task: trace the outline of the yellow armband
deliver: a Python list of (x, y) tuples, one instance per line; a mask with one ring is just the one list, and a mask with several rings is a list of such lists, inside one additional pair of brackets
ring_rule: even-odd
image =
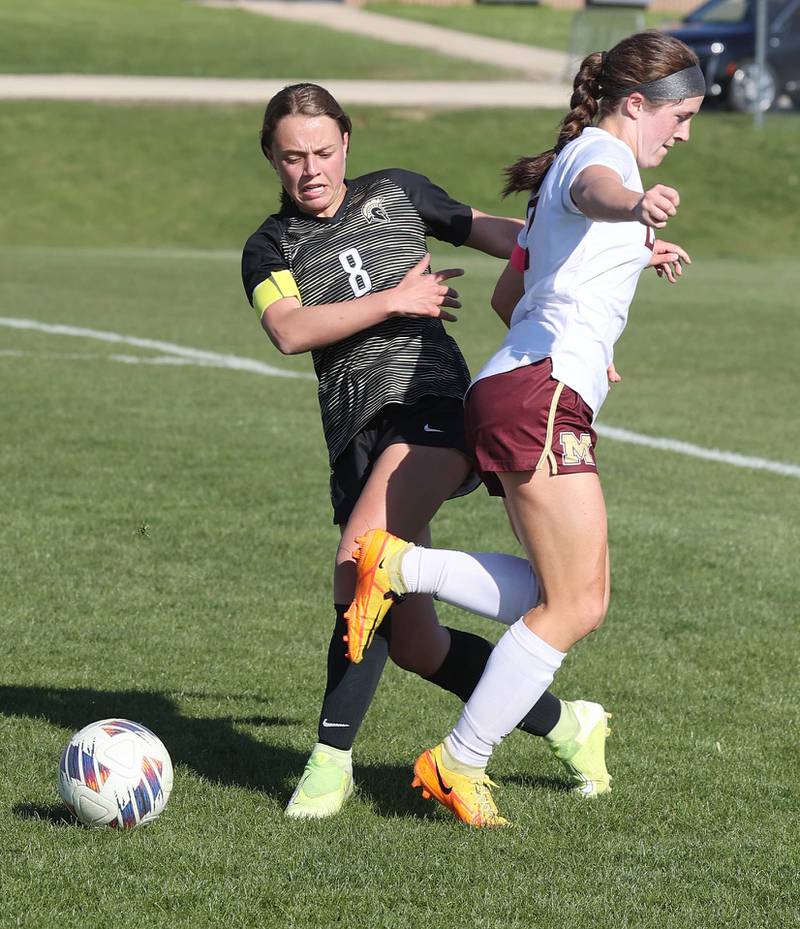
[(258, 285), (253, 292), (253, 306), (260, 320), (265, 309), (275, 302), (281, 299), (294, 296), (300, 299), (300, 293), (296, 283), (290, 271), (286, 270), (279, 270), (271, 273), (269, 277)]

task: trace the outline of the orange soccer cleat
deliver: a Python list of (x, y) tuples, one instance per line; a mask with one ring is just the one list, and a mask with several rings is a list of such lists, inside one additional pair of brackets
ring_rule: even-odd
[(489, 788), (498, 786), (482, 771), (473, 776), (447, 768), (443, 758), (444, 744), (440, 743), (435, 748), (424, 751), (415, 761), (412, 787), (421, 787), (423, 799), (433, 798), (453, 812), (462, 822), (475, 827), (497, 827), (510, 825), (509, 821), (500, 816)]
[(359, 547), (352, 552), (357, 569), (355, 598), (344, 615), (347, 625), (347, 657), (356, 664), (362, 660), (364, 651), (369, 647), (380, 624), (393, 603), (407, 593), (399, 568), (400, 557), (413, 546), (384, 530), (374, 529), (355, 539)]

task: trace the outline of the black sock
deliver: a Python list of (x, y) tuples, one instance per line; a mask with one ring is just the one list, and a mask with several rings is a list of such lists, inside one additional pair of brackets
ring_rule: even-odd
[(545, 691), (540, 698), (523, 719), (516, 727), (535, 736), (545, 736), (550, 733), (560, 719), (561, 711), (561, 702), (549, 691)]
[(328, 651), (326, 688), (318, 728), (318, 741), (341, 750), (350, 750), (372, 700), (388, 656), (389, 647), (390, 613), (388, 613), (360, 663), (354, 664), (346, 657), (346, 644), (343, 639), (347, 629), (344, 617), (347, 605), (335, 604), (336, 620)]
[(427, 679), (438, 686), (456, 695), (466, 704), (482, 675), (493, 647), (490, 642), (474, 634), (447, 627), (451, 638), (450, 648), (438, 670)]
[[(447, 627), (451, 637), (451, 646), (440, 668), (427, 679), (438, 686), (454, 694), (466, 703), (480, 680), (493, 647), (490, 642), (477, 635)], [(520, 723), (517, 728), (534, 735), (543, 736), (549, 733), (558, 721), (561, 713), (560, 701), (547, 690)]]

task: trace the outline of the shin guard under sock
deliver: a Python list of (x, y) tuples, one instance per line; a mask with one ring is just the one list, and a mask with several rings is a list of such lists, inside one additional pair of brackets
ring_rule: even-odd
[(387, 615), (360, 663), (352, 663), (346, 656), (346, 645), (342, 637), (348, 632), (344, 615), (347, 605), (335, 604), (336, 620), (328, 651), (326, 687), (318, 727), (318, 741), (341, 750), (350, 750), (375, 693), (388, 656), (389, 647), (387, 637), (390, 626), (390, 614)]
[[(447, 627), (451, 637), (451, 646), (440, 668), (427, 679), (438, 686), (456, 695), (465, 703), (469, 699), (482, 675), (492, 650), (491, 643), (478, 635)], [(550, 732), (558, 721), (561, 713), (561, 702), (547, 690), (518, 725), (521, 730), (537, 736), (545, 736)]]

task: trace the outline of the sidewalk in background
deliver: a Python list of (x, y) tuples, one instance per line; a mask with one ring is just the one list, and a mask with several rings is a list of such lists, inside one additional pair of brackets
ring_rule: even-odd
[[(267, 80), (95, 75), (0, 75), (0, 100), (90, 100), (106, 102), (159, 102), (197, 104), (262, 104), (283, 87), (296, 81), (289, 78)], [(518, 81), (477, 82), (415, 81), (366, 81), (327, 79), (321, 82), (343, 104), (453, 108), (491, 107), (527, 108), (538, 107), (566, 109), (570, 91), (565, 85)]]
[(234, 7), (253, 13), (315, 25), (397, 44), (414, 46), (434, 51), (440, 54), (516, 70), (544, 82), (559, 82), (567, 69), (568, 57), (566, 53), (503, 40), (482, 37), (477, 35), (389, 16), (338, 3), (282, 0), (197, 0), (203, 5), (221, 7)]
[[(248, 12), (316, 25), (394, 43), (428, 49), (451, 56), (518, 70), (532, 79), (513, 81), (414, 81), (380, 80), (367, 81), (328, 79), (320, 81), (344, 104), (454, 108), (489, 107), (529, 108), (538, 107), (566, 109), (571, 90), (561, 81), (568, 55), (519, 43), (491, 39), (369, 12), (358, 8), (330, 2), (286, 2), (282, 0), (196, 0), (205, 6), (240, 8)], [(108, 102), (156, 102), (198, 104), (262, 104), (284, 86), (301, 78), (257, 79), (57, 74), (0, 74), (0, 100), (90, 100)]]

